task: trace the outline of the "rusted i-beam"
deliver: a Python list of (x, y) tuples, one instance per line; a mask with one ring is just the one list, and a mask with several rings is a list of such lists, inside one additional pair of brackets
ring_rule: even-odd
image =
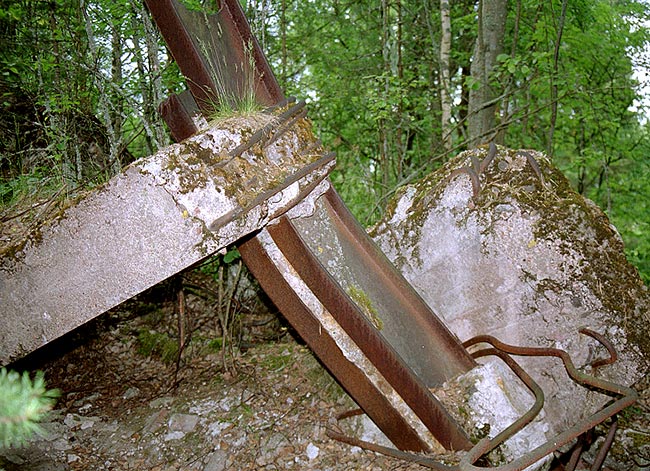
[[(456, 339), (387, 260), (353, 219), (334, 191), (330, 188), (327, 200), (316, 208), (315, 218), (301, 219), (299, 227), (285, 217), (280, 224), (239, 245), (244, 260), (274, 302), (332, 373), (389, 438), (400, 448), (414, 450), (431, 450), (432, 442), (424, 436), (431, 435), (447, 449), (468, 449), (471, 445), (466, 435), (428, 390), (472, 368), (476, 364)], [(209, 112), (214, 103), (224, 98), (218, 92), (241, 93), (242, 80), (254, 79), (256, 96), (260, 102), (269, 105), (282, 101), (282, 92), (236, 0), (222, 0), (216, 15), (188, 11), (175, 0), (145, 0), (202, 111)], [(342, 270), (331, 272), (325, 266), (312, 233), (320, 231), (334, 235), (344, 253), (339, 263), (352, 267), (352, 279)], [(165, 109), (166, 119), (177, 139), (182, 139), (192, 128), (190, 106), (173, 97)], [(376, 304), (384, 329), (371, 323), (352, 294), (358, 291)], [(252, 53), (252, 62), (246, 52)]]

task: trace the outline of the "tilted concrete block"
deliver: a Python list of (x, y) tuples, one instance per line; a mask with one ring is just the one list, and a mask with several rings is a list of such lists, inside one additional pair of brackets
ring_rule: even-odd
[[(603, 212), (591, 202), (572, 190), (567, 180), (544, 155), (533, 151), (518, 151), (500, 147), (492, 152), (485, 147), (465, 152), (421, 180), (401, 188), (384, 217), (371, 231), (373, 238), (425, 300), (463, 342), (482, 333), (516, 346), (556, 348), (567, 352), (577, 367), (591, 374), (625, 386), (633, 385), (647, 375), (650, 350), (647, 333), (650, 297), (637, 272), (625, 259), (622, 240)], [(541, 422), (501, 448), (505, 457), (518, 456), (563, 431), (601, 408), (611, 397), (577, 385), (567, 374), (560, 360), (517, 356), (517, 361), (542, 386), (547, 400)], [(456, 407), (443, 400), (451, 411), (465, 410), (467, 422), (474, 422), (474, 430), (486, 423), (491, 438), (512, 422), (511, 410), (525, 410), (533, 400), (520, 401), (512, 391), (523, 386), (501, 374), (500, 368), (484, 366), (447, 386), (446, 398), (460, 398), (466, 402)], [(603, 335), (619, 353), (616, 363), (593, 368), (592, 362), (610, 357), (605, 347), (590, 336), (579, 332), (585, 327)], [(501, 360), (490, 357), (480, 360), (488, 365)], [(497, 398), (505, 392), (512, 404)], [(489, 386), (491, 381), (504, 387)]]
[(251, 117), (225, 120), (195, 136), (136, 162), (106, 184), (43, 225), (26, 239), (2, 248), (0, 266), (0, 309), (3, 327), (0, 331), (0, 364), (5, 364), (23, 356), (174, 274), (225, 248), (247, 234), (256, 231), (306, 197), (317, 198), (321, 191), (318, 186), (334, 165), (332, 156), (323, 156), (323, 148), (313, 135), (308, 121), (301, 119), (287, 127), (274, 116), (261, 114)]

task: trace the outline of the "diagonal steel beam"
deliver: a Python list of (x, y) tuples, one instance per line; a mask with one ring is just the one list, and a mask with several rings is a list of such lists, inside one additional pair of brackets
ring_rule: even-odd
[[(428, 390), (470, 369), (476, 364), (459, 342), (387, 260), (356, 222), (332, 188), (324, 199), (312, 209), (314, 216), (292, 220), (284, 216), (278, 224), (238, 245), (244, 259), (270, 297), (335, 377), (397, 447), (416, 451), (431, 451), (439, 443), (448, 449), (469, 449), (472, 442)], [(208, 113), (214, 103), (240, 92), (243, 81), (253, 78), (258, 101), (268, 105), (281, 102), (283, 94), (236, 0), (221, 0), (217, 15), (189, 11), (175, 0), (145, 0), (170, 49), (180, 66), (199, 108)], [(185, 139), (195, 128), (187, 101), (172, 98), (166, 105), (166, 119), (177, 139)], [(336, 245), (338, 267), (333, 270), (321, 245)], [(246, 51), (250, 51), (254, 61), (249, 60)]]
[(252, 82), (256, 96), (260, 104), (270, 106), (282, 100), (284, 95), (237, 1), (226, 0), (220, 2), (218, 14), (210, 14), (189, 10), (176, 0), (144, 0), (165, 40), (173, 57), (187, 80), (187, 84), (200, 109), (205, 112), (210, 112), (217, 101), (225, 95), (229, 97), (240, 96)]

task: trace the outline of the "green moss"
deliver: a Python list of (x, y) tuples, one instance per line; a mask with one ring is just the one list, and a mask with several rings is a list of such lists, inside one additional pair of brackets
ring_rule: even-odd
[(470, 440), (474, 443), (476, 443), (484, 438), (488, 438), (491, 429), (490, 424), (485, 423), (471, 431), (470, 436)]
[(219, 337), (212, 339), (207, 342), (207, 345), (210, 351), (217, 353), (221, 352), (221, 351), (223, 347), (223, 337)]
[(288, 367), (292, 365), (295, 361), (292, 355), (280, 353), (281, 354), (270, 354), (264, 357), (264, 358), (260, 364), (260, 366), (266, 370), (277, 371), (283, 370)]
[(152, 356), (159, 357), (165, 364), (171, 364), (177, 360), (179, 351), (178, 341), (169, 337), (167, 334), (157, 332), (150, 330), (141, 330), (138, 335), (138, 353), (144, 356)]
[(650, 434), (646, 432), (633, 430), (628, 430), (626, 435), (628, 439), (632, 440), (633, 444), (631, 448), (636, 450), (640, 449), (645, 446), (650, 445)]
[(346, 290), (348, 294), (352, 299), (361, 309), (365, 315), (379, 331), (383, 329), (383, 322), (379, 316), (378, 312), (368, 295), (362, 290), (353, 285), (349, 285)]

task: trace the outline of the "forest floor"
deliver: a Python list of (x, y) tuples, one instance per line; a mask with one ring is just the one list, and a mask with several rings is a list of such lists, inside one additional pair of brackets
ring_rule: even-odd
[[(337, 414), (355, 408), (354, 404), (305, 346), (300, 344), (277, 320), (251, 323), (264, 325), (265, 331), (247, 335), (246, 346), (234, 356), (226, 355), (226, 366), (218, 342), (207, 340), (210, 321), (207, 311), (193, 318), (195, 331), (178, 364), (165, 358), (164, 347), (151, 345), (151, 338), (163, 339), (177, 324), (173, 303), (162, 303), (154, 308), (148, 303), (132, 302), (106, 314), (15, 366), (44, 370), (48, 388), (59, 388), (61, 395), (55, 408), (42, 425), (44, 432), (19, 449), (0, 450), (0, 470), (60, 471), (67, 470), (144, 470), (161, 471), (184, 470), (213, 471), (236, 469), (296, 470), (301, 469), (346, 470), (423, 469), (419, 466), (354, 448), (331, 439), (326, 435), (326, 427), (335, 427)], [(345, 425), (348, 432), (361, 435), (373, 425), (357, 417)], [(200, 309), (200, 301), (188, 297), (188, 309)]]
[[(22, 447), (0, 451), (0, 471), (148, 470), (153, 471), (292, 470), (422, 470), (422, 466), (351, 447), (327, 437), (326, 430), (341, 426), (346, 434), (375, 441), (379, 439), (371, 422), (358, 416), (338, 425), (336, 415), (354, 409), (356, 405), (274, 311), (240, 298), (233, 301), (239, 311), (231, 317), (231, 327), (239, 339), (237, 349), (225, 355), (213, 298), (204, 295), (218, 292), (214, 277), (195, 271), (171, 287), (160, 287), (105, 314), (16, 364), (15, 369), (43, 369), (49, 388), (58, 388), (61, 394), (54, 410), (42, 424), (44, 433)], [(179, 319), (193, 335), (178, 357)], [(184, 316), (179, 316), (178, 286), (185, 290)], [(641, 408), (650, 406), (650, 388), (646, 389)], [(648, 461), (633, 469), (650, 470), (650, 455)]]

